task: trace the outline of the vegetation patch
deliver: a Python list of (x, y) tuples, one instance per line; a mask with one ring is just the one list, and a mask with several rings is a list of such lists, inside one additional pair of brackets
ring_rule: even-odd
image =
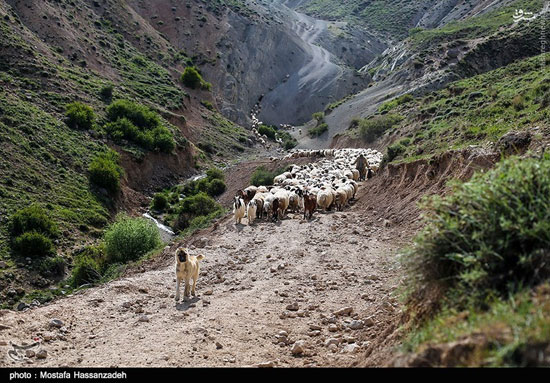
[(205, 81), (199, 72), (195, 67), (191, 66), (192, 67), (186, 67), (184, 71), (181, 76), (181, 80), (184, 85), (190, 88), (195, 89), (211, 90), (212, 84)]
[(92, 128), (96, 117), (94, 112), (91, 107), (86, 105), (79, 102), (74, 102), (66, 106), (66, 122), (69, 127), (73, 129), (77, 129), (88, 130)]
[(130, 141), (147, 150), (154, 150), (169, 153), (173, 151), (176, 145), (172, 132), (161, 123), (160, 116), (155, 112), (144, 106), (128, 100), (117, 100), (108, 106), (107, 111), (107, 117), (110, 122), (105, 125), (105, 129), (112, 138), (119, 143), (123, 139)]
[(106, 152), (98, 155), (91, 162), (88, 170), (90, 175), (90, 182), (97, 187), (106, 189), (112, 196), (120, 190), (120, 179), (123, 174), (123, 170), (119, 165), (119, 154), (112, 150)]
[(388, 114), (384, 115), (376, 116), (366, 119), (360, 119), (353, 122), (358, 125), (359, 133), (362, 139), (369, 143), (373, 142), (378, 138), (382, 136), (385, 132), (399, 124), (403, 119), (402, 115), (394, 114)]
[[(511, 157), (502, 161), (493, 169), (485, 173), (476, 173), (468, 182), (452, 184), (452, 193), (444, 197), (434, 196), (424, 201), (426, 227), (415, 239), (414, 246), (402, 256), (408, 271), (408, 302), (412, 314), (421, 306), (441, 307), (434, 318), (420, 318), (405, 345), (410, 351), (428, 342), (447, 342), (477, 331), (502, 337), (497, 343), (484, 348), (484, 359), (498, 364), (519, 363), (522, 348), (541, 341), (550, 342), (549, 301), (548, 288), (541, 287), (550, 279), (550, 267), (548, 263), (550, 244), (550, 154), (545, 154), (539, 158), (527, 158)], [(426, 291), (439, 291), (433, 303), (426, 296)], [(538, 297), (532, 295), (541, 288), (546, 292)], [(513, 335), (499, 327), (509, 328)], [(481, 331), (490, 326), (492, 330)]]

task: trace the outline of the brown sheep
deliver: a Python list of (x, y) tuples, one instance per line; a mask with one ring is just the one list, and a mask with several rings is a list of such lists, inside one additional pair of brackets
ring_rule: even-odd
[(311, 218), (316, 208), (317, 204), (317, 200), (315, 195), (311, 194), (310, 194), (306, 192), (304, 195), (304, 220), (308, 214), (308, 219), (312, 219)]

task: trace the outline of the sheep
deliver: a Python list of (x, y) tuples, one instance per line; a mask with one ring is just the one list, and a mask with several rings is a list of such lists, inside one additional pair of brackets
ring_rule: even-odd
[(284, 189), (278, 189), (274, 194), (274, 195), (279, 201), (279, 210), (281, 214), (281, 219), (286, 213), (286, 209), (287, 211), (290, 202), (289, 199), (289, 193)]
[(315, 210), (317, 203), (316, 196), (307, 192), (304, 195), (304, 219), (311, 219)]
[(253, 223), (257, 213), (257, 200), (252, 199), (249, 203), (248, 202), (247, 209), (248, 223), (249, 225)]
[(256, 217), (260, 219), (263, 217), (264, 204), (265, 196), (266, 198), (266, 193), (255, 193), (257, 194), (253, 197), (252, 201), (254, 201), (256, 205)]
[(245, 204), (251, 201), (252, 199), (255, 195), (257, 191), (257, 187), (255, 186), (249, 186), (243, 190), (243, 199), (245, 203)]
[(317, 195), (317, 204), (320, 209), (327, 211), (329, 211), (331, 207), (334, 200), (334, 198), (333, 189), (329, 187), (330, 188), (323, 186)]
[(290, 191), (289, 194), (289, 206), (288, 208), (292, 210), (294, 212), (296, 212), (300, 210), (301, 200), (300, 196), (294, 191)]
[(245, 205), (243, 199), (238, 196), (235, 196), (233, 206), (233, 211), (235, 218), (236, 224), (240, 224), (242, 219), (245, 215), (246, 210), (245, 209)]
[(344, 206), (348, 200), (348, 196), (347, 191), (342, 188), (340, 188), (335, 191), (336, 194), (334, 202), (337, 210), (342, 211)]

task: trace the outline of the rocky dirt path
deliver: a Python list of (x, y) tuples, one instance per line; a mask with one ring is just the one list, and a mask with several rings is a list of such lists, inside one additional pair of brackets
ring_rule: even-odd
[[(206, 254), (197, 288), (199, 296), (188, 302), (174, 303), (175, 278), (171, 251), (163, 253), (160, 267), (132, 274), (99, 287), (85, 290), (47, 305), (23, 312), (2, 311), (0, 315), (1, 366), (209, 366), (342, 366), (383, 364), (391, 356), (397, 333), (400, 308), (393, 294), (399, 281), (399, 268), (395, 256), (401, 242), (390, 236), (377, 212), (369, 205), (368, 190), (363, 186), (354, 205), (341, 212), (316, 213), (310, 222), (303, 221), (301, 215), (291, 214), (280, 223), (260, 222), (252, 226), (236, 225), (229, 216), (215, 226), (186, 241), (191, 244), (192, 253)], [(33, 337), (40, 342), (22, 361), (15, 361), (8, 354), (13, 344), (33, 344)]]

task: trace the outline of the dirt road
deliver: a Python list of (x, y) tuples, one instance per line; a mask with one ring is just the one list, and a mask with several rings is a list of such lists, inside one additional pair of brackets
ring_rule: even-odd
[[(391, 356), (400, 310), (392, 294), (398, 282), (399, 270), (395, 255), (400, 243), (390, 238), (376, 211), (368, 204), (368, 188), (363, 186), (354, 205), (341, 212), (316, 213), (310, 222), (303, 221), (301, 215), (291, 214), (280, 223), (260, 222), (251, 226), (235, 224), (231, 217), (187, 240), (193, 252), (206, 254), (197, 286), (198, 298), (176, 304), (174, 297), (174, 267), (171, 252), (165, 251), (154, 267), (144, 267), (142, 272), (137, 272), (99, 287), (86, 290), (44, 306), (24, 312), (2, 311), (0, 316), (1, 366), (238, 366), (328, 366), (381, 365)], [(41, 349), (40, 359), (32, 355), (17, 362), (8, 352), (14, 345), (32, 344), (37, 339), (40, 344), (30, 348), (37, 354)]]

